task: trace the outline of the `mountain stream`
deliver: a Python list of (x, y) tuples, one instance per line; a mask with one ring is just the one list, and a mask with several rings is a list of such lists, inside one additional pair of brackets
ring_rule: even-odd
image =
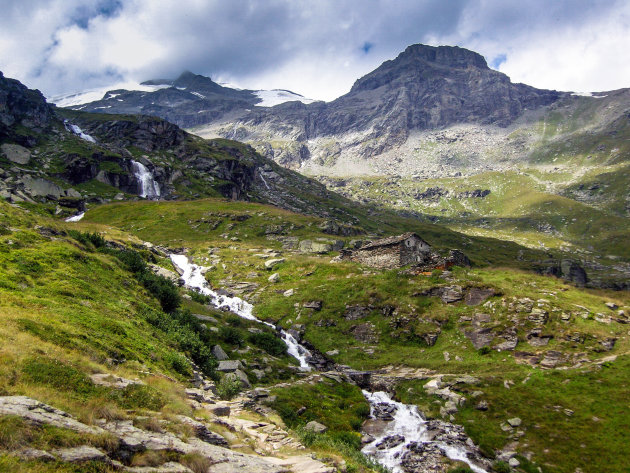
[[(416, 406), (402, 404), (393, 400), (390, 395), (384, 392), (371, 392), (363, 390), (363, 394), (370, 404), (371, 418), (378, 417), (377, 412), (387, 411), (390, 415), (386, 426), (376, 438), (362, 449), (363, 453), (389, 469), (394, 473), (401, 473), (405, 471), (401, 465), (402, 461), (419, 445), (432, 447), (441, 455), (445, 455), (449, 458), (467, 463), (475, 473), (486, 473), (486, 471), (469, 460), (468, 451), (461, 443), (436, 440), (431, 438), (427, 424), (420, 414)], [(204, 268), (190, 262), (186, 255), (171, 254), (170, 258), (175, 268), (179, 270), (186, 287), (211, 297), (213, 305), (217, 307), (227, 307), (232, 312), (243, 318), (264, 324), (278, 331), (282, 339), (288, 348), (288, 353), (299, 361), (301, 369), (310, 371), (311, 367), (307, 361), (312, 354), (290, 334), (270, 323), (259, 320), (253, 314), (253, 305), (239, 298), (220, 294), (209, 288), (204, 276)]]

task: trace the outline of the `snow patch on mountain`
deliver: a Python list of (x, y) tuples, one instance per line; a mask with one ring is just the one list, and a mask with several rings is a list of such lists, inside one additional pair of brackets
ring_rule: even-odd
[[(98, 101), (104, 98), (108, 91), (119, 90), (154, 92), (160, 89), (171, 87), (167, 84), (157, 85), (145, 85), (137, 83), (122, 83), (111, 86), (63, 95), (51, 97), (47, 97), (48, 101), (53, 103), (59, 107), (72, 107)], [(115, 97), (120, 94), (111, 94), (108, 99)]]
[(256, 104), (257, 106), (264, 107), (270, 107), (291, 101), (299, 101), (306, 104), (315, 102), (315, 100), (307, 98), (303, 96), (284, 89), (275, 89), (271, 90), (260, 90), (254, 91), (255, 95), (262, 99), (262, 102)]

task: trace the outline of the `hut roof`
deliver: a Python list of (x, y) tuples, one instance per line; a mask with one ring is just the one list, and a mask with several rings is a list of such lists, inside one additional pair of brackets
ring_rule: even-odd
[(428, 245), (429, 244), (420, 237), (420, 236), (413, 232), (408, 232), (397, 236), (393, 236), (373, 241), (359, 248), (359, 250), (363, 250), (394, 245), (398, 244), (410, 237), (414, 236), (420, 240)]

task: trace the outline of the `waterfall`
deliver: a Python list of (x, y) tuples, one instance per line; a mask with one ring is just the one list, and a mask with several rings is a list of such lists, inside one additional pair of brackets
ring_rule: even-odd
[(153, 175), (142, 163), (132, 160), (132, 166), (133, 172), (138, 182), (138, 194), (142, 197), (150, 199), (156, 199), (160, 197), (160, 189), (158, 184), (154, 179)]
[(203, 275), (203, 267), (190, 263), (186, 255), (179, 255), (171, 254), (170, 258), (174, 266), (182, 272), (182, 278), (185, 282), (185, 286), (189, 288), (197, 291), (212, 298), (213, 305), (217, 307), (227, 307), (232, 312), (245, 319), (258, 322), (266, 325), (280, 332), (281, 338), (287, 346), (289, 355), (297, 359), (300, 364), (300, 368), (305, 371), (309, 371), (312, 369), (306, 360), (310, 357), (310, 352), (304, 347), (290, 334), (284, 330), (277, 327), (270, 323), (259, 320), (253, 314), (253, 306), (249, 303), (237, 297), (232, 297), (218, 294), (209, 288), (204, 276)]
[(67, 120), (64, 120), (64, 125), (66, 129), (67, 130), (73, 133), (83, 139), (92, 143), (96, 143), (96, 140), (91, 136), (85, 133), (84, 133), (82, 129), (76, 125), (72, 124)]

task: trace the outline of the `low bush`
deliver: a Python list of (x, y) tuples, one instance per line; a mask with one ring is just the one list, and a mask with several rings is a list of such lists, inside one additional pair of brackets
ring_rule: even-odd
[(280, 338), (273, 334), (268, 332), (261, 332), (259, 333), (252, 333), (249, 337), (249, 341), (273, 356), (281, 356), (287, 354), (287, 346)]

